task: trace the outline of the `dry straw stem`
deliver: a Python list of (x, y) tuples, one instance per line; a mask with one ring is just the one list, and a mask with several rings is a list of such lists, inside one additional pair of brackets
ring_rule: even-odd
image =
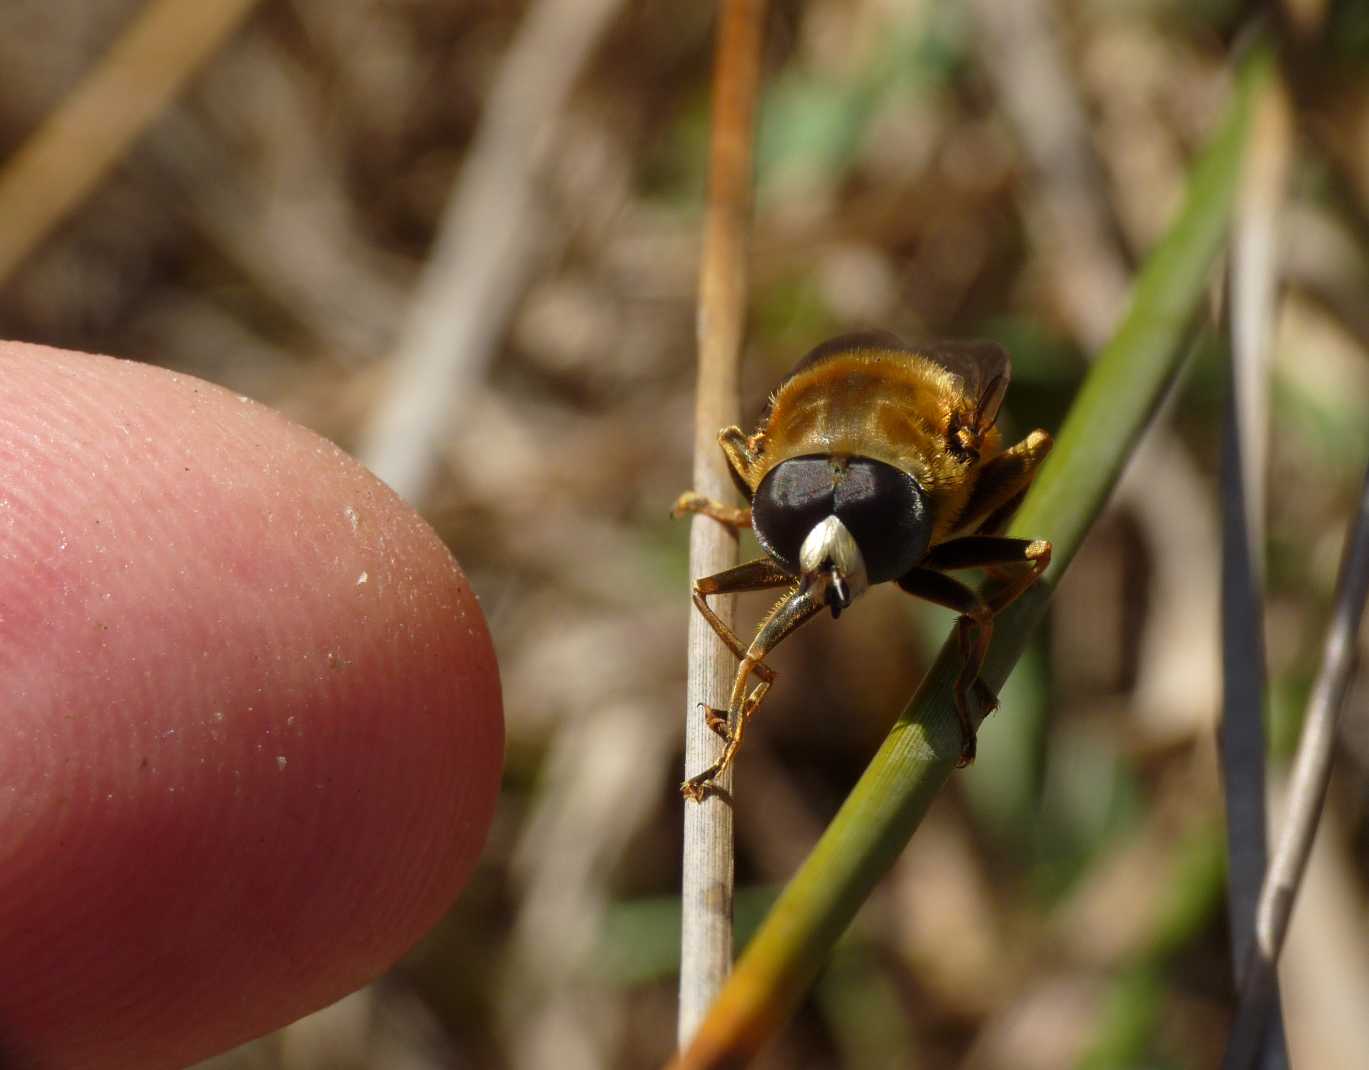
[(571, 89), (623, 0), (539, 0), (526, 14), (496, 80), (417, 286), (409, 316), (393, 357), (392, 378), (358, 451), (365, 464), (407, 501), (420, 502), (434, 477), (439, 444), (453, 420), (453, 405), (461, 406), (485, 374), (541, 247), (545, 229), (537, 188), (537, 173), (553, 143), (556, 125)]
[[(1210, 271), (1223, 246), (1249, 134), (1251, 108), (1269, 83), (1272, 62), (1262, 49), (1244, 63), (1230, 115), (1194, 169), (1181, 215), (1141, 270), (1122, 324), (1088, 376), (1047, 462), (1012, 525), (1011, 535), (1050, 538), (1056, 551), (1045, 579), (1001, 615), (983, 676), (992, 688), (1001, 686), (1046, 607), (1052, 591), (1115, 482), (1135, 442), (1166, 389), (1185, 352), (1192, 322), (1205, 296)], [(743, 1065), (789, 1014), (852, 917), (900, 853), (955, 764), (961, 743), (952, 690), (961, 661), (955, 641), (949, 641), (855, 789), (752, 941), (694, 1039), (675, 1064), (680, 1070)]]
[(1033, 177), (1024, 189), (1023, 210), (1031, 235), (1053, 282), (1053, 294), (1067, 325), (1087, 350), (1101, 349), (1113, 331), (1124, 305), (1128, 280), (1106, 194), (1106, 181), (1091, 138), (1086, 111), (1071, 76), (1051, 4), (1044, 0), (973, 0), (969, 6), (976, 23), (975, 41), (983, 71), (995, 88), (996, 103), (1009, 118)]
[[(1228, 911), (1236, 984), (1241, 985), (1253, 951), (1256, 906), (1267, 863), (1264, 710), (1263, 579), (1265, 444), (1268, 420), (1267, 368), (1277, 287), (1277, 229), (1287, 181), (1292, 131), (1286, 103), (1276, 82), (1258, 101), (1234, 227), (1228, 279), (1231, 376), (1224, 430), (1221, 493), (1223, 521), (1222, 589), (1223, 703), (1220, 736), (1228, 847)], [(1287, 1064), (1282, 1020), (1275, 1001), (1262, 1028), (1266, 1033), (1262, 1066)]]
[(1337, 721), (1345, 700), (1355, 664), (1357, 637), (1369, 589), (1369, 478), (1367, 474), (1356, 519), (1347, 540), (1321, 666), (1310, 700), (1288, 792), (1288, 812), (1272, 863), (1260, 893), (1255, 919), (1254, 940), (1244, 964), (1239, 1005), (1224, 1064), (1225, 1070), (1241, 1070), (1252, 1065), (1259, 1054), (1275, 995), (1275, 970), (1324, 805), (1331, 769)]
[[(738, 370), (747, 294), (746, 241), (752, 196), (754, 117), (759, 84), (765, 3), (761, 0), (724, 0), (716, 45), (708, 202), (699, 281), (698, 335), (699, 366), (696, 398), (693, 489), (706, 496), (725, 501), (734, 491), (716, 437), (718, 430), (739, 420)], [(732, 953), (733, 837), (729, 771), (720, 784), (722, 790), (684, 806), (681, 960), (678, 1036), (681, 1046), (687, 1043), (729, 973)], [(701, 770), (719, 758), (721, 742), (706, 726), (698, 705), (725, 707), (737, 661), (698, 613), (690, 613), (685, 731), (685, 773)], [(712, 519), (694, 517), (690, 538), (690, 576), (708, 576), (737, 563), (736, 536)], [(734, 600), (729, 597), (715, 602), (720, 618), (731, 624)]]
[(195, 71), (209, 58), (251, 11), (258, 0), (151, 0), (99, 62), (7, 162), (0, 177), (0, 284), (7, 280), (19, 263), (97, 187), (112, 167), (126, 154), (134, 140), (160, 115)]

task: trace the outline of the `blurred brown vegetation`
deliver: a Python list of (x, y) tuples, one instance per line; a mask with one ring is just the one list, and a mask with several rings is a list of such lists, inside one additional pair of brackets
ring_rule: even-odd
[[(425, 385), (447, 408), (423, 510), (457, 554), (482, 599), (502, 661), (509, 735), (505, 791), (481, 869), (446, 921), (387, 978), (336, 1006), (214, 1063), (222, 1067), (648, 1067), (673, 1048), (687, 531), (667, 515), (690, 470), (694, 301), (712, 38), (712, 5), (620, 5), (563, 102), (525, 133), (537, 147), (512, 290), (495, 301), (489, 352), (453, 354), (453, 371)], [(1222, 904), (1221, 809), (1213, 742), (1218, 693), (1216, 450), (1222, 367), (1210, 346), (1196, 360), (1058, 594), (1048, 632), (1023, 661), (981, 737), (980, 758), (946, 793), (764, 1064), (773, 1067), (1207, 1067), (1218, 1059), (1233, 1006)], [(815, 0), (775, 3), (770, 18), (744, 404), (750, 418), (784, 368), (830, 333), (877, 324), (906, 336), (990, 336), (1015, 354), (1010, 426), (1055, 428), (1124, 298), (1126, 280), (1174, 210), (1190, 156), (1220, 112), (1245, 11), (1236, 3)], [(472, 172), (471, 148), (506, 58), (535, 7), (484, 0), (264, 0), (85, 198), (3, 282), (0, 311), (6, 336), (157, 362), (248, 394), (356, 450), (393, 383), (389, 358), (422, 309), (410, 300), (448, 202)], [(1369, 451), (1369, 13), (1349, 0), (1319, 10), (1324, 36), (1297, 69), (1298, 140), (1283, 234), (1287, 286), (1277, 309), (1268, 507), (1270, 721), (1277, 769), (1289, 755), (1326, 621), (1340, 547)], [(738, 921), (743, 933), (794, 869), (906, 700), (951, 618), (882, 589), (846, 618), (812, 624), (772, 658), (781, 678), (738, 766)], [(1369, 719), (1362, 685), (1347, 708), (1329, 810), (1286, 957), (1283, 994), (1297, 1064), (1349, 1067), (1369, 1049)], [(0, 138), (10, 159), (146, 6), (139, 0), (38, 0), (0, 5)], [(39, 209), (0, 200), (0, 217)]]

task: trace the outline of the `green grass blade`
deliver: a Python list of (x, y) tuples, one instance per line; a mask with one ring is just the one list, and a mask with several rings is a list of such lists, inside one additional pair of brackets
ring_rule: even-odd
[[(1041, 582), (997, 619), (994, 645), (982, 675), (993, 688), (1001, 687), (1045, 608), (1054, 587), (1117, 480), (1124, 463), (1181, 362), (1215, 261), (1222, 251), (1250, 131), (1252, 104), (1272, 79), (1273, 59), (1261, 50), (1250, 55), (1243, 66), (1228, 117), (1195, 166), (1181, 213), (1139, 274), (1124, 321), (1088, 376), (1042, 471), (1012, 525), (1012, 535), (1049, 538), (1054, 547), (1053, 563)], [(790, 1013), (854, 914), (906, 844), (957, 761), (961, 739), (951, 688), (961, 660), (950, 640), (850, 796), (753, 939), (678, 1067), (741, 1066)]]

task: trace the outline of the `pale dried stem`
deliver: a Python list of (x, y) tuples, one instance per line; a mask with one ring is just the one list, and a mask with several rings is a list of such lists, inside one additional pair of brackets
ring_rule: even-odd
[[(363, 233), (357, 209), (344, 190), (345, 168), (337, 161), (304, 79), (293, 69), (288, 49), (274, 37), (262, 34), (248, 36), (206, 74), (195, 114), (178, 110), (166, 116), (148, 142), (158, 170), (166, 176), (186, 217), (276, 305), (312, 332), (333, 359), (358, 364), (384, 357), (403, 307), (404, 295), (396, 281), (396, 268)], [(250, 128), (268, 148), (245, 159), (219, 131), (224, 128)]]
[[(696, 401), (693, 488), (704, 495), (725, 501), (734, 492), (716, 436), (720, 428), (739, 422), (738, 371), (747, 294), (746, 243), (751, 201), (754, 110), (758, 91), (764, 0), (724, 0), (717, 39), (708, 207), (700, 269), (698, 321), (699, 364)], [(684, 827), (679, 1042), (686, 1044), (730, 971), (732, 952), (733, 840), (730, 772), (719, 779), (721, 791), (684, 805)], [(698, 704), (725, 707), (737, 662), (699, 614), (690, 613), (685, 744), (685, 772), (695, 774), (719, 758), (721, 742), (705, 725)], [(714, 520), (695, 516), (690, 532), (690, 577), (709, 575), (737, 563), (737, 538)], [(731, 597), (715, 602), (721, 619), (731, 623), (733, 609)]]
[(483, 378), (545, 239), (544, 210), (538, 194), (537, 175), (555, 141), (557, 123), (574, 84), (623, 0), (540, 0), (528, 12), (501, 68), (414, 294), (412, 307), (394, 355), (392, 378), (358, 450), (363, 461), (406, 500), (421, 502), (434, 476), (441, 441), (453, 419)]
[(628, 802), (641, 787), (643, 769), (659, 770), (669, 764), (670, 737), (660, 730), (659, 717), (635, 701), (609, 701), (576, 717), (570, 728), (555, 735), (544, 774), (546, 785), (533, 804), (514, 851), (512, 875), (521, 892), (499, 992), (498, 1014), (508, 1066), (521, 1070), (555, 1066), (560, 1070), (592, 1070), (612, 1064), (625, 1025), (623, 1004), (609, 997), (608, 982), (594, 969), (596, 948), (611, 901), (610, 879), (651, 810)]
[(1007, 5), (990, 0), (973, 0), (971, 7), (979, 32), (976, 39), (985, 73), (995, 87), (998, 102), (1011, 121), (1033, 175), (1023, 208), (1034, 241), (1042, 250), (1061, 311), (1072, 333), (1088, 351), (1098, 351), (1109, 339), (1125, 305), (1130, 274), (1120, 252), (1107, 201), (1106, 182), (1092, 146), (1085, 110), (1072, 80), (1049, 4), (1042, 0), (1018, 0)]
[(25, 143), (10, 157), (0, 176), (0, 284), (7, 280), (20, 262), (98, 187), (113, 166), (128, 152), (132, 144), (168, 106), (189, 79), (251, 12), (258, 0), (201, 0), (192, 4), (176, 0), (150, 0), (104, 56)]

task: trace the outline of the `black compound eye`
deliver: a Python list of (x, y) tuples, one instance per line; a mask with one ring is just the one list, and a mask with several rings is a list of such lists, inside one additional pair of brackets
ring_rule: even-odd
[(913, 477), (885, 463), (867, 458), (838, 459), (827, 456), (808, 456), (783, 461), (764, 477), (752, 503), (753, 527), (763, 548), (793, 573), (799, 573), (800, 548), (815, 526), (827, 517), (835, 514), (851, 533), (863, 557), (869, 584), (898, 579), (925, 557), (932, 530), (927, 495)]
[(870, 583), (874, 584), (898, 578), (924, 558), (930, 539), (931, 525), (926, 494), (913, 477), (888, 464), (867, 458), (852, 458), (846, 466), (844, 476), (834, 487), (833, 511), (851, 533), (861, 551)]
[(753, 528), (762, 547), (788, 569), (798, 573), (800, 548), (813, 527), (834, 512), (834, 495), (838, 470), (830, 457), (815, 456), (795, 458), (781, 462), (765, 476), (755, 494), (752, 504)]

